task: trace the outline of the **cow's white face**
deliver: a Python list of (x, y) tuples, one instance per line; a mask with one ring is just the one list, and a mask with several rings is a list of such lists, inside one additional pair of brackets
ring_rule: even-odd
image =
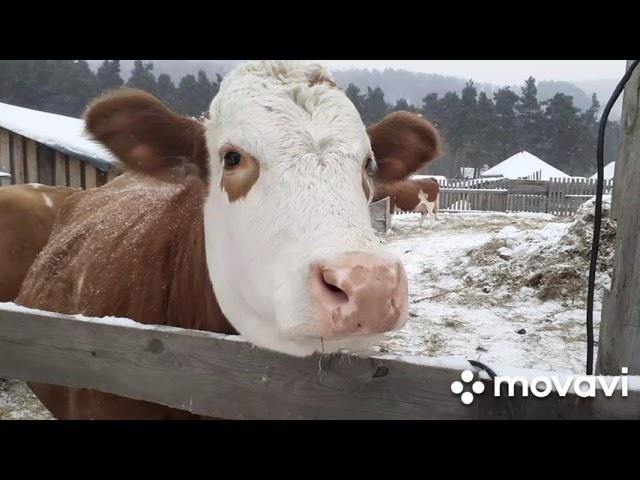
[(330, 352), (343, 348), (360, 349), (371, 345), (385, 332), (402, 327), (407, 317), (407, 287), (405, 271), (397, 257), (382, 249), (371, 227), (367, 205), (371, 191), (367, 178), (376, 157), (375, 180), (378, 184), (402, 179), (439, 154), (439, 138), (432, 126), (418, 115), (396, 111), (366, 130), (356, 109), (323, 68), (294, 62), (255, 62), (240, 67), (225, 78), (204, 123), (173, 113), (148, 93), (124, 88), (93, 101), (85, 116), (88, 131), (133, 170), (160, 177), (173, 177), (177, 166), (189, 165), (188, 172), (199, 172), (198, 186), (206, 185), (208, 191), (203, 215), (207, 264), (216, 297), (225, 316), (242, 335), (257, 345), (296, 355), (306, 355), (318, 351)]
[[(310, 354), (317, 350), (331, 351), (371, 344), (384, 331), (402, 327), (406, 318), (406, 280), (398, 258), (382, 251), (370, 224), (367, 193), (363, 187), (363, 168), (372, 157), (370, 139), (357, 111), (346, 95), (332, 84), (330, 75), (316, 66), (305, 66), (290, 62), (261, 62), (241, 67), (226, 78), (210, 109), (210, 120), (204, 125), (209, 156), (210, 189), (204, 212), (207, 261), (215, 293), (223, 311), (240, 333), (255, 344), (293, 354)], [(332, 262), (339, 263), (338, 273), (348, 275), (360, 262), (365, 276), (375, 275), (364, 270), (379, 268), (386, 276), (379, 282), (391, 282), (378, 312), (368, 311), (369, 315), (386, 316), (393, 300), (398, 314), (384, 322), (359, 317), (362, 329), (338, 326), (339, 319), (320, 318), (313, 278), (319, 268), (323, 269)], [(334, 302), (329, 297), (322, 305), (330, 309), (365, 309), (364, 305)], [(353, 252), (368, 252), (369, 256), (349, 266), (344, 264)], [(349, 288), (337, 282), (350, 283), (347, 278), (330, 283), (345, 291)], [(347, 291), (347, 296), (356, 296), (356, 292)], [(368, 320), (376, 327), (366, 328)], [(314, 79), (326, 80), (312, 85)]]

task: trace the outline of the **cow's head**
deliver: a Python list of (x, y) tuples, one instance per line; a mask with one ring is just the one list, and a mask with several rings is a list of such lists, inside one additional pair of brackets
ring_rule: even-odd
[(177, 165), (191, 164), (197, 168), (208, 189), (204, 213), (206, 258), (215, 294), (226, 317), (242, 335), (257, 345), (296, 355), (367, 347), (385, 332), (400, 328), (407, 318), (407, 279), (399, 258), (382, 248), (371, 227), (368, 208), (374, 182), (403, 178), (439, 153), (439, 137), (431, 125), (414, 114), (394, 113), (367, 131), (354, 105), (335, 84), (329, 73), (320, 66), (278, 61), (248, 63), (226, 76), (210, 108), (208, 118), (201, 122), (170, 112), (153, 97), (138, 91), (119, 90), (94, 102), (85, 116), (89, 132), (113, 151), (128, 167), (160, 176)]

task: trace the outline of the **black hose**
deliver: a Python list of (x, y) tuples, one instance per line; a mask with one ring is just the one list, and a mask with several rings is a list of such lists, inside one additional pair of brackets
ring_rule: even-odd
[[(479, 368), (485, 371), (489, 376), (494, 383), (495, 381), (496, 373), (488, 366), (481, 362), (474, 360), (466, 360), (474, 367)], [(504, 394), (504, 398), (507, 405), (507, 409), (510, 421), (517, 419), (510, 399), (508, 393), (502, 392), (506, 394)]]
[(593, 322), (593, 310), (595, 286), (595, 280), (600, 238), (602, 214), (602, 206), (604, 166), (603, 155), (605, 131), (610, 111), (620, 95), (633, 72), (640, 62), (640, 60), (634, 60), (616, 87), (604, 110), (600, 120), (597, 141), (597, 173), (596, 194), (594, 228), (589, 273), (587, 307), (587, 359), (586, 374), (589, 375), (593, 374), (594, 339)]

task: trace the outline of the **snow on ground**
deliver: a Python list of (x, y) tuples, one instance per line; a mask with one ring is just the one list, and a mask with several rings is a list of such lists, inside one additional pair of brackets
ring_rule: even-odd
[[(405, 355), (450, 356), (482, 361), (486, 363), (569, 373), (583, 373), (585, 366), (586, 350), (585, 307), (588, 261), (585, 246), (590, 244), (591, 234), (587, 227), (592, 220), (593, 202), (589, 202), (574, 219), (563, 219), (545, 214), (469, 213), (441, 213), (437, 222), (426, 222), (422, 229), (417, 228), (418, 214), (395, 215), (384, 243), (402, 257), (409, 277), (410, 319), (403, 329), (390, 335), (381, 346), (383, 351)], [(596, 341), (598, 336), (602, 293), (602, 287), (608, 285), (613, 243), (609, 220), (603, 220), (603, 247), (597, 284), (594, 318)], [(610, 197), (604, 200), (607, 213)]]
[(0, 420), (49, 420), (54, 419), (51, 415), (42, 405), (30, 390), (26, 383), (18, 380), (9, 380), (0, 378)]

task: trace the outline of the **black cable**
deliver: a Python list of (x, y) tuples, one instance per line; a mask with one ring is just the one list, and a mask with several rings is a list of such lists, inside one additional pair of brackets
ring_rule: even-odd
[[(488, 366), (481, 362), (474, 360), (466, 360), (474, 367), (480, 368), (485, 371), (489, 376), (494, 383), (495, 381), (496, 373)], [(507, 405), (507, 409), (510, 421), (517, 419), (508, 393), (502, 391), (505, 401)]]
[(620, 95), (633, 72), (640, 62), (640, 60), (634, 60), (616, 87), (604, 110), (600, 120), (597, 141), (597, 175), (594, 229), (590, 262), (588, 287), (587, 310), (587, 361), (586, 374), (590, 376), (593, 372), (594, 338), (593, 323), (593, 310), (595, 286), (595, 279), (600, 238), (602, 214), (602, 206), (604, 166), (603, 155), (605, 130), (610, 111)]

